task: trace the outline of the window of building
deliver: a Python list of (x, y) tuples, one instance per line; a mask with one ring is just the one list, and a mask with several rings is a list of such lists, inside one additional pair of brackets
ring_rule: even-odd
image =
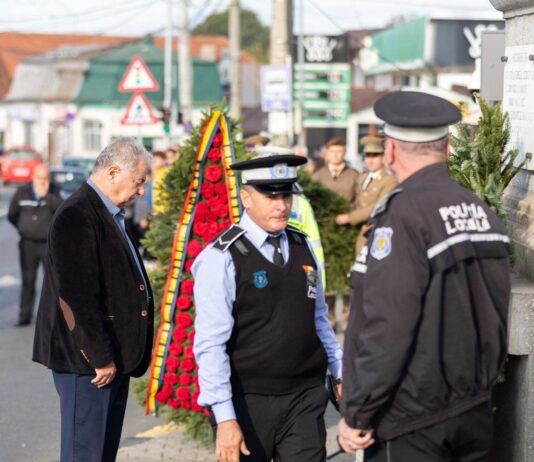
[(89, 151), (101, 151), (102, 130), (103, 126), (101, 122), (96, 120), (83, 120), (83, 146), (84, 150)]

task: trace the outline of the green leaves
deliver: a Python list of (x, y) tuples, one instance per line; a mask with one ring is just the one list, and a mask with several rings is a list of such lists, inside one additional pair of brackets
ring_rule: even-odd
[(480, 95), (474, 95), (481, 110), (481, 116), (475, 130), (466, 124), (460, 123), (456, 125), (457, 135), (451, 135), (451, 144), (453, 151), (448, 160), (448, 165), (451, 173), (459, 183), (472, 191), (489, 205), (501, 218), (505, 218), (506, 214), (502, 201), (503, 192), (512, 179), (523, 166), (525, 162), (513, 165), (519, 153), (515, 150), (505, 151), (510, 135), (510, 127), (508, 115), (502, 111), (500, 102), (491, 107)]

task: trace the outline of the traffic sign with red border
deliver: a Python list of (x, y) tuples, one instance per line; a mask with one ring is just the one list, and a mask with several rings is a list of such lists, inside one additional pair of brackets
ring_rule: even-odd
[(151, 106), (142, 92), (136, 92), (129, 101), (126, 112), (121, 121), (121, 124), (126, 125), (148, 125), (157, 123), (158, 119), (154, 115)]
[(135, 55), (130, 62), (126, 71), (122, 78), (118, 87), (118, 91), (124, 93), (129, 92), (152, 91), (156, 91), (160, 88), (158, 83), (140, 55)]

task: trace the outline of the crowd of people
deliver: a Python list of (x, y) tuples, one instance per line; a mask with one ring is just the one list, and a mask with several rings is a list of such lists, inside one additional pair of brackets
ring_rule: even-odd
[[(346, 144), (339, 137), (326, 143), (324, 166), (313, 170), (313, 177), (345, 198), (353, 210), (334, 218), (339, 226), (360, 225), (354, 264), (350, 270), (351, 310), (342, 348), (331, 326), (324, 294), (322, 257), (307, 231), (314, 214), (304, 220), (306, 203), (297, 181), (297, 169), (308, 161), (303, 153), (268, 145), (265, 139), (252, 140), (254, 157), (229, 166), (240, 175), (243, 216), (202, 251), (192, 266), (196, 315), (194, 350), (200, 385), (199, 404), (210, 410), (217, 459), (221, 462), (322, 462), (326, 460), (324, 415), (328, 399), (325, 380), (329, 370), (333, 399), (340, 402), (339, 444), (345, 452), (365, 451), (366, 462), (481, 462), (487, 460), (492, 438), (491, 390), (506, 355), (506, 324), (510, 289), (508, 236), (505, 227), (488, 206), (453, 180), (446, 167), (449, 126), (461, 119), (460, 111), (444, 99), (418, 92), (392, 92), (376, 102), (375, 112), (385, 123), (383, 136), (373, 134), (362, 140), (366, 171), (358, 172), (345, 163)], [(143, 375), (149, 365), (154, 327), (154, 308), (152, 291), (137, 241), (159, 210), (162, 177), (180, 153), (177, 149), (150, 154), (134, 139), (120, 137), (103, 150), (86, 185), (62, 203), (38, 182), (46, 168), (36, 172), (33, 185), (19, 192), (9, 218), (21, 233), (21, 262), (31, 284), (28, 250), (44, 256), (45, 275), (36, 324), (33, 360), (51, 369), (61, 406), (61, 461), (114, 461), (118, 449), (130, 378)], [(27, 233), (27, 220), (46, 220), (49, 238)], [(21, 305), (21, 324), (31, 319), (30, 300)]]

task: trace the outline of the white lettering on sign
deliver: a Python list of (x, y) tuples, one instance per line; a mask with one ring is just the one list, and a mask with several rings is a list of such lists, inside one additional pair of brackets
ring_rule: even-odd
[(459, 232), (473, 231), (478, 232), (485, 232), (491, 229), (486, 213), (482, 207), (473, 203), (467, 204), (463, 202), (463, 203), (446, 207), (440, 207), (439, 212), (441, 217), (444, 222), (447, 234), (453, 234)]
[(330, 62), (333, 58), (333, 52), (338, 42), (336, 39), (323, 36), (311, 36), (303, 38), (303, 44), (306, 51), (306, 60), (309, 62)]

